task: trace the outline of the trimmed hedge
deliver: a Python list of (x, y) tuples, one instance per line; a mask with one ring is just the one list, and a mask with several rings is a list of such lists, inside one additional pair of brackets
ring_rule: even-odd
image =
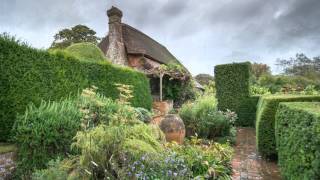
[(102, 51), (95, 45), (91, 43), (75, 43), (77, 44), (73, 44), (66, 48), (64, 51), (71, 55), (80, 60), (97, 62), (100, 61), (105, 61), (106, 59)]
[(320, 103), (296, 102), (298, 103), (280, 103), (276, 116), (276, 124), (275, 128), (276, 132), (276, 138), (278, 153), (278, 161), (281, 171), (282, 176), (286, 179), (298, 180), (305, 179), (320, 179)]
[(32, 102), (36, 105), (40, 104), (41, 100), (59, 100), (64, 97), (76, 95), (79, 91), (92, 85), (99, 87), (98, 92), (113, 99), (117, 98), (119, 93), (114, 84), (119, 83), (133, 85), (133, 93), (134, 97), (131, 102), (133, 106), (151, 109), (152, 99), (150, 91), (149, 82), (145, 75), (129, 68), (119, 67), (113, 65), (107, 62), (83, 62), (71, 57), (67, 57), (61, 54), (52, 55), (45, 51), (31, 48), (26, 45), (16, 42), (13, 38), (3, 35), (0, 38), (0, 68), (1, 72), (0, 77), (0, 105), (0, 141), (6, 141), (9, 137), (9, 133), (14, 122), (17, 113), (24, 113), (27, 105)]
[(275, 122), (275, 115), (280, 102), (301, 102), (308, 101), (306, 102), (316, 101), (320, 101), (320, 96), (304, 96), (284, 95), (270, 95), (266, 96), (262, 96), (259, 101), (257, 109), (256, 132), (256, 137), (257, 147), (260, 153), (264, 156), (273, 159), (277, 157), (276, 147), (275, 134), (275, 128), (274, 130)]
[(250, 65), (249, 61), (244, 63), (238, 63), (218, 65), (216, 66), (214, 71), (215, 75), (216, 90), (216, 94), (218, 102), (218, 109), (224, 111), (228, 109), (237, 113), (238, 117), (236, 124), (238, 126), (254, 126), (255, 117), (256, 111), (256, 105), (258, 101), (259, 97), (255, 96), (251, 97), (249, 89), (250, 69)]

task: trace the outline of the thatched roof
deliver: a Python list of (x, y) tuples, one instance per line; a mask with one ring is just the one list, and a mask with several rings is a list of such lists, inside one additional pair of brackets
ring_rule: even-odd
[[(123, 38), (126, 50), (128, 54), (140, 54), (146, 57), (164, 64), (174, 63), (181, 64), (167, 49), (167, 48), (162, 45), (147, 35), (136, 29), (126, 24), (122, 23), (122, 30)], [(103, 38), (99, 45), (98, 45), (102, 51), (106, 54), (107, 49), (108, 51), (109, 43), (108, 36), (104, 37), (106, 38)]]

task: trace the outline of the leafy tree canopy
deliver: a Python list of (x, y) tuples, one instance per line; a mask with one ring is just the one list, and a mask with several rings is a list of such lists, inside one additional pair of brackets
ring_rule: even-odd
[(302, 76), (307, 77), (312, 79), (316, 79), (320, 77), (320, 56), (312, 58), (307, 57), (305, 54), (301, 53), (300, 54), (296, 54), (296, 58), (284, 59), (278, 59), (277, 61), (277, 65), (284, 69), (284, 74), (289, 75)]
[(212, 75), (206, 74), (199, 74), (195, 76), (195, 78), (197, 81), (198, 82), (202, 85), (204, 86), (208, 85), (214, 81), (214, 77)]
[(84, 25), (77, 25), (69, 29), (68, 28), (60, 30), (57, 34), (54, 35), (54, 40), (50, 48), (54, 49), (55, 48), (60, 48), (62, 49), (67, 47), (74, 43), (87, 42), (94, 43), (92, 44), (97, 44), (99, 39), (96, 35), (96, 32), (93, 30)]
[(258, 79), (263, 75), (270, 75), (271, 73), (270, 68), (267, 64), (259, 63), (252, 63), (251, 66), (251, 71), (253, 75), (254, 75), (256, 79)]

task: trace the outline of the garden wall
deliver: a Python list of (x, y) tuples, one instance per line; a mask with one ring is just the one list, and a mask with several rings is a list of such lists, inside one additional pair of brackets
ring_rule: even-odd
[(145, 75), (129, 68), (118, 67), (106, 62), (97, 63), (93, 62), (82, 62), (71, 57), (67, 57), (62, 54), (52, 55), (45, 51), (31, 48), (26, 45), (16, 42), (13, 38), (0, 36), (0, 60), (1, 64), (0, 69), (0, 105), (0, 141), (6, 141), (9, 137), (9, 133), (15, 120), (16, 113), (24, 113), (26, 107), (28, 103), (32, 102), (38, 105), (43, 100), (59, 100), (66, 97), (75, 95), (84, 88), (94, 85), (98, 87), (98, 92), (113, 99), (117, 98), (119, 93), (115, 86), (115, 83), (129, 84), (133, 86), (133, 93), (134, 97), (131, 102), (133, 106), (150, 109), (152, 102), (148, 80)]
[(320, 179), (320, 103), (302, 102), (297, 102), (295, 103), (280, 103), (276, 116), (276, 126), (275, 126), (278, 155), (278, 161), (281, 171), (282, 176), (286, 179), (298, 180), (303, 179)]
[(250, 85), (249, 81), (250, 75), (250, 65), (249, 61), (244, 63), (239, 63), (227, 64), (219, 65), (215, 66), (215, 72), (216, 94), (218, 102), (218, 109), (224, 111), (228, 109), (236, 112), (238, 116), (238, 119), (236, 123), (237, 126), (254, 126), (255, 117), (256, 113), (256, 106), (260, 96), (250, 96), (249, 85)]
[(259, 151), (263, 156), (271, 158), (275, 158), (277, 156), (275, 136), (275, 129), (274, 131), (275, 123), (275, 115), (278, 108), (280, 102), (300, 102), (309, 101), (307, 102), (316, 101), (320, 101), (320, 96), (304, 96), (284, 95), (267, 95), (269, 96), (264, 96), (260, 98), (258, 105), (257, 111), (256, 130), (256, 137), (257, 147)]

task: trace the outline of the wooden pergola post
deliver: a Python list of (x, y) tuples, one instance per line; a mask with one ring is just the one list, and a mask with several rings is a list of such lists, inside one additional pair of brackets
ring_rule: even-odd
[(159, 79), (160, 77), (160, 101), (161, 103), (163, 99), (162, 94), (163, 93), (162, 90), (162, 82), (164, 74), (161, 72), (160, 75)]

